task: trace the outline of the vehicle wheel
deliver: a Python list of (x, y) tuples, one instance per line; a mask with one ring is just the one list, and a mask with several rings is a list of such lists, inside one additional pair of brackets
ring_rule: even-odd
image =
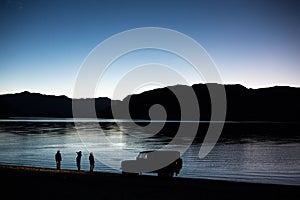
[(158, 172), (158, 176), (161, 177), (173, 177), (174, 176), (174, 172), (170, 171), (166, 171), (168, 172)]
[(159, 177), (163, 177), (164, 175), (164, 173), (163, 172), (159, 172), (157, 173)]
[(171, 172), (168, 172), (168, 177), (173, 177), (174, 176), (174, 172), (173, 171), (169, 171)]

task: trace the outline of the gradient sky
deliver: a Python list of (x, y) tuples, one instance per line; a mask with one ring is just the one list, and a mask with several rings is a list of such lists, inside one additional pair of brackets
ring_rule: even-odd
[[(112, 0), (108, 1), (70, 0), (0, 0), (0, 94), (28, 91), (54, 95), (64, 95), (72, 97), (75, 80), (81, 65), (90, 52), (102, 41), (117, 33), (130, 29), (142, 27), (160, 27), (172, 29), (183, 33), (197, 41), (208, 53), (215, 63), (225, 84), (241, 84), (249, 88), (257, 88), (281, 85), (300, 87), (300, 5), (299, 1), (284, 0), (280, 1), (217, 0), (177, 1), (158, 0), (144, 1), (120, 1)], [(122, 59), (114, 66), (121, 71), (126, 71), (131, 64), (127, 62), (139, 60), (139, 63), (155, 61), (168, 60), (168, 54), (149, 51), (129, 57), (122, 63)], [(109, 80), (105, 85), (106, 91), (99, 92), (99, 96), (106, 96), (111, 97), (111, 90)], [(106, 79), (117, 79), (112, 73)], [(195, 79), (193, 83), (202, 82)]]

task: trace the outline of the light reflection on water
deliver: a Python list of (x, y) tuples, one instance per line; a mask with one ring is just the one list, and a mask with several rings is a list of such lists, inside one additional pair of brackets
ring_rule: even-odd
[[(143, 131), (143, 127), (132, 129), (129, 123), (121, 122), (118, 127), (111, 121), (102, 125), (102, 131), (93, 123), (86, 121), (82, 122), (78, 128), (81, 132), (80, 137), (70, 120), (57, 120), (51, 121), (44, 119), (41, 121), (30, 120), (25, 122), (21, 120), (17, 121), (10, 121), (8, 120), (0, 122), (0, 164), (32, 166), (39, 167), (55, 168), (55, 164), (54, 155), (58, 149), (61, 151), (63, 159), (61, 169), (76, 169), (76, 165), (75, 160), (77, 151), (81, 150), (83, 152), (82, 163), (82, 170), (89, 170), (88, 156), (90, 151), (93, 151), (96, 157), (95, 171), (103, 171), (120, 173), (120, 171), (110, 168), (99, 161), (106, 163), (113, 160), (117, 167), (123, 159), (134, 159), (140, 150), (159, 149), (170, 142), (171, 137), (156, 137), (146, 138), (132, 137), (132, 132), (138, 133)], [(274, 183), (300, 185), (300, 147), (299, 138), (294, 140), (293, 138), (278, 140), (257, 140), (257, 138), (244, 138), (243, 141), (231, 139), (219, 141), (209, 155), (202, 159), (199, 159), (198, 154), (201, 144), (197, 143), (193, 144), (182, 156), (183, 160), (183, 167), (178, 177), (217, 179), (252, 182)]]

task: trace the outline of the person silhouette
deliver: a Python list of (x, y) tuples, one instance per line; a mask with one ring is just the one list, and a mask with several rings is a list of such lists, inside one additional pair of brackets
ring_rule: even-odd
[(61, 158), (60, 150), (57, 150), (56, 154), (55, 155), (56, 165), (56, 169), (60, 170), (62, 157)]
[(89, 156), (90, 168), (90, 172), (93, 172), (95, 162), (94, 157), (92, 151)]
[(78, 171), (80, 171), (81, 163), (81, 159), (82, 153), (80, 150), (79, 152), (75, 152), (77, 153), (76, 162)]

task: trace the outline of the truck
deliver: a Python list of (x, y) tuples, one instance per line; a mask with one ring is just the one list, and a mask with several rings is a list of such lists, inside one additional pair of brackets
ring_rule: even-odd
[(158, 176), (163, 177), (172, 177), (179, 174), (182, 167), (182, 160), (180, 156), (180, 152), (171, 150), (151, 150), (149, 151), (143, 151), (139, 153), (135, 160), (125, 160), (121, 162), (121, 166), (122, 174), (127, 175), (141, 175), (144, 173), (157, 173)]

